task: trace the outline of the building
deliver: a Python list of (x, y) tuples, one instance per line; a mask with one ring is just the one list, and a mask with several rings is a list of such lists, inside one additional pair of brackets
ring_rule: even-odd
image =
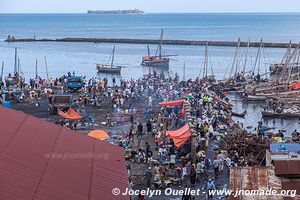
[(256, 190), (262, 190), (266, 191), (273, 190), (280, 192), (283, 190), (296, 190), (295, 196), (291, 198), (291, 193), (288, 195), (280, 195), (258, 196), (248, 195), (233, 197), (235, 196), (229, 196), (228, 200), (252, 200), (256, 199), (277, 200), (300, 200), (300, 144), (296, 143), (289, 144), (270, 144), (270, 152), (267, 151), (266, 156), (266, 160), (267, 166), (239, 167), (235, 167), (230, 170), (230, 189), (235, 190), (249, 190), (247, 191)]
[(47, 122), (26, 114), (6, 108), (0, 107), (0, 200), (31, 200), (35, 199), (44, 200), (64, 200), (68, 199), (77, 200), (96, 200), (103, 199), (107, 200), (120, 199), (129, 199), (129, 196), (114, 196), (111, 189), (118, 188), (123, 192), (128, 186), (128, 182), (123, 153), (123, 149), (111, 144), (91, 138), (87, 136), (54, 124)]

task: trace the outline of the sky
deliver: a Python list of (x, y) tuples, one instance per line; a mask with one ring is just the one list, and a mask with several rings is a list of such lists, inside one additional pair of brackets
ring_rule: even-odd
[(88, 9), (97, 10), (126, 9), (140, 9), (150, 13), (189, 13), (212, 12), (300, 12), (300, 0), (0, 0), (0, 13), (85, 13)]

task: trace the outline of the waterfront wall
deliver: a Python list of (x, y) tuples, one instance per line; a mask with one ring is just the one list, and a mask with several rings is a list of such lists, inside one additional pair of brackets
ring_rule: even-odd
[[(9, 37), (9, 38), (4, 41), (7, 42), (81, 42), (104, 43), (117, 43), (140, 44), (157, 44), (161, 41), (159, 40), (143, 39), (137, 39), (115, 38), (72, 38), (50, 39), (43, 39), (27, 38), (23, 38), (17, 39), (13, 37)], [(163, 40), (162, 44), (167, 45), (186, 45), (205, 46), (208, 42), (208, 46), (224, 46), (233, 47), (237, 46), (237, 42), (231, 41), (208, 41), (186, 40)], [(271, 48), (287, 48), (291, 44), (289, 43), (264, 42), (262, 47)], [(250, 42), (250, 47), (258, 47), (260, 46), (260, 42)], [(247, 42), (241, 42), (240, 45), (241, 47), (245, 47), (247, 46)], [(292, 42), (291, 46), (292, 48), (296, 48), (298, 44)]]

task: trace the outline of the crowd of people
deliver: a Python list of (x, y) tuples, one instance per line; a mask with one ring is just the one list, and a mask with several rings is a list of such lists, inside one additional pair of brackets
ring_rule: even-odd
[[(207, 154), (208, 146), (206, 143), (214, 143), (216, 137), (222, 133), (226, 132), (231, 122), (227, 114), (228, 112), (226, 105), (225, 97), (222, 92), (213, 92), (207, 89), (207, 84), (199, 79), (184, 81), (179, 81), (177, 76), (173, 77), (164, 77), (164, 75), (150, 74), (141, 79), (128, 81), (121, 81), (120, 88), (117, 92), (124, 94), (119, 97), (125, 99), (123, 104), (116, 104), (116, 107), (122, 107), (122, 105), (131, 105), (133, 99), (142, 97), (145, 101), (145, 111), (143, 117), (138, 119), (131, 115), (130, 119), (131, 127), (128, 134), (119, 142), (119, 146), (125, 147), (125, 156), (127, 160), (127, 168), (129, 172), (130, 182), (134, 178), (134, 174), (131, 174), (132, 167), (135, 163), (147, 165), (144, 180), (147, 187), (165, 188), (171, 184), (184, 187), (188, 187), (205, 182), (209, 183), (207, 189), (212, 188), (215, 180), (222, 176), (226, 177), (232, 162), (230, 158), (224, 155), (220, 147), (214, 149), (212, 155)], [(197, 136), (197, 153), (195, 162), (192, 160), (191, 149), (191, 140), (188, 140), (184, 145), (179, 148), (175, 146), (173, 140), (167, 137), (166, 131), (180, 129), (187, 121), (182, 111), (182, 106), (175, 106), (159, 107), (158, 102), (173, 101), (171, 100), (186, 99), (191, 105), (191, 112)]]
[[(226, 151), (222, 149), (220, 143), (232, 125), (230, 115), (231, 109), (227, 101), (226, 94), (220, 89), (210, 90), (208, 82), (198, 78), (194, 80), (180, 81), (178, 75), (167, 76), (163, 73), (159, 74), (155, 72), (148, 74), (139, 79), (121, 80), (112, 79), (110, 84), (107, 78), (94, 77), (89, 79), (82, 77), (82, 87), (73, 95), (72, 106), (83, 117), (77, 121), (58, 119), (56, 123), (76, 130), (80, 124), (94, 123), (96, 110), (106, 104), (108, 108), (105, 114), (105, 125), (107, 129), (116, 125), (114, 116), (121, 116), (122, 123), (128, 124), (130, 128), (121, 131), (127, 133), (118, 139), (117, 144), (124, 148), (130, 186), (135, 187), (140, 184), (146, 187), (165, 188), (171, 185), (182, 187), (193, 187), (205, 184), (206, 190), (222, 189), (223, 185), (218, 184), (220, 180), (228, 178), (228, 171), (231, 166), (238, 165), (239, 160), (226, 155)], [(48, 100), (50, 106), (53, 95), (59, 93), (66, 93), (68, 89), (66, 83), (68, 77), (75, 76), (75, 72), (67, 74), (55, 79), (50, 78), (46, 80), (40, 78), (30, 79), (29, 84), (22, 82), (22, 87), (27, 89), (27, 98), (37, 100), (43, 98)], [(176, 130), (188, 123), (194, 134), (182, 145), (178, 147), (165, 133), (169, 130)], [(182, 105), (170, 106), (159, 106), (158, 102), (165, 102), (182, 99), (190, 105), (191, 121), (188, 120)], [(141, 182), (135, 180), (137, 176), (134, 172), (137, 165), (145, 166), (146, 170), (142, 177)], [(1, 100), (6, 101), (5, 91), (8, 87), (2, 82), (1, 91)], [(196, 149), (197, 154), (193, 155), (192, 148)], [(196, 138), (196, 143), (192, 143), (192, 137)], [(193, 197), (182, 197), (188, 199)]]

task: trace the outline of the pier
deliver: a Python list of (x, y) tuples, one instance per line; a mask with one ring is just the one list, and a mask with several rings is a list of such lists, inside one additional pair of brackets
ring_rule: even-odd
[[(11, 42), (9, 43), (16, 42), (80, 42), (103, 43), (116, 43), (139, 44), (157, 44), (161, 41), (160, 40), (148, 39), (140, 39), (118, 38), (70, 38), (50, 39), (22, 38), (18, 39), (14, 37), (9, 37), (4, 41), (7, 42)], [(233, 47), (237, 46), (238, 42), (232, 41), (211, 41), (189, 40), (164, 40), (163, 39), (162, 44), (167, 45), (185, 45), (200, 46), (204, 46), (208, 43), (208, 46), (216, 46)], [(264, 42), (262, 47), (271, 48), (288, 48), (290, 44), (292, 48), (296, 48), (298, 44), (296, 43), (284, 43), (268, 42)], [(250, 42), (249, 45), (251, 47), (258, 47), (260, 46), (260, 42)], [(244, 41), (243, 43), (243, 41), (239, 43), (241, 47), (247, 47), (248, 42)]]

